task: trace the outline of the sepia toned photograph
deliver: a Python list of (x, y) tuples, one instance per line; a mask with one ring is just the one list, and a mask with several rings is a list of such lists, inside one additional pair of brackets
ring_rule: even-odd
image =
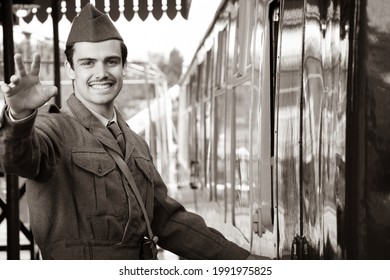
[[(390, 45), (390, 2), (381, 0), (0, 0), (0, 106), (0, 262), (8, 260), (168, 260), (243, 260), (238, 267), (214, 267), (207, 270), (209, 276), (271, 276), (274, 270), (269, 264), (285, 260), (390, 260), (390, 113), (390, 60), (388, 52)], [(135, 269), (125, 263), (118, 275), (139, 275), (141, 268)]]

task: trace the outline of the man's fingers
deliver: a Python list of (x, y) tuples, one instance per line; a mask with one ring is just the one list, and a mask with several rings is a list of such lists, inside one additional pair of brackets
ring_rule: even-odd
[(31, 68), (31, 74), (37, 76), (39, 74), (40, 68), (41, 58), (39, 54), (37, 53), (35, 54), (34, 54), (32, 63)]
[(57, 95), (58, 91), (57, 87), (53, 86), (49, 86), (44, 88), (44, 91), (48, 100), (56, 95)]
[(23, 77), (26, 76), (26, 72), (22, 57), (20, 54), (16, 54), (14, 57), (15, 65), (16, 70), (19, 75), (19, 76)]
[(1, 88), (1, 90), (2, 92), (7, 94), (8, 93), (10, 92), (11, 88), (5, 83), (3, 83), (0, 88)]
[(20, 80), (20, 76), (18, 75), (13, 75), (12, 77), (11, 75), (10, 81), (13, 85), (17, 85), (18, 84)]

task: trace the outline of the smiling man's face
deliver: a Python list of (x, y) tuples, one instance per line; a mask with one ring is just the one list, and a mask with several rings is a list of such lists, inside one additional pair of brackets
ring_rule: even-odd
[[(99, 42), (79, 42), (74, 44), (73, 65), (73, 70), (69, 62), (65, 63), (66, 70), (68, 75), (74, 82), (74, 88), (76, 97), (88, 107), (104, 116), (109, 112), (111, 112), (113, 107), (113, 101), (119, 93), (123, 85), (123, 78), (125, 71), (126, 63), (123, 66), (121, 52), (120, 41), (116, 39)], [(105, 116), (109, 118), (112, 116)]]

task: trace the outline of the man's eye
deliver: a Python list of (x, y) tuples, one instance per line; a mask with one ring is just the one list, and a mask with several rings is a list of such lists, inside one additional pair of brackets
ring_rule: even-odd
[(94, 63), (91, 61), (84, 61), (80, 64), (83, 66), (90, 66)]
[(119, 62), (119, 60), (115, 59), (111, 59), (107, 61), (108, 65), (117, 65)]

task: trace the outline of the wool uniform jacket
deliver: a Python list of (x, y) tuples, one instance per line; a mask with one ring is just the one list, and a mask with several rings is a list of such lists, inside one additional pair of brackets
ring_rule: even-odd
[[(138, 259), (142, 240), (146, 235), (146, 225), (140, 208), (121, 171), (104, 146), (110, 147), (120, 152), (117, 142), (107, 128), (102, 125), (73, 94), (67, 101), (67, 107), (61, 110), (52, 105), (41, 108), (35, 116), (20, 122), (12, 122), (7, 113), (3, 113), (0, 131), (0, 167), (6, 174), (16, 174), (27, 179), (27, 198), (33, 235), (44, 259)], [(158, 245), (186, 259), (246, 259), (250, 253), (224, 238), (217, 230), (208, 227), (200, 216), (186, 211), (182, 205), (167, 195), (167, 188), (153, 164), (146, 142), (129, 128), (121, 115), (117, 111), (118, 123), (124, 134), (126, 142), (126, 151), (124, 159), (134, 178), (148, 213), (153, 231), (159, 238)]]

